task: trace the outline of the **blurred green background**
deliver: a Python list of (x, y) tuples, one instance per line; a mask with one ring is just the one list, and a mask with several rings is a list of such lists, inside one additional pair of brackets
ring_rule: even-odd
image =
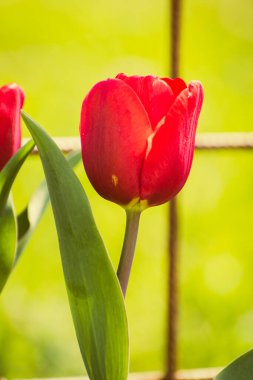
[[(106, 0), (89, 1), (73, 0), (0, 0), (0, 83), (17, 82), (24, 88), (26, 95), (25, 109), (53, 136), (77, 136), (81, 103), (86, 93), (94, 83), (118, 73), (169, 75), (169, 3), (164, 0)], [(253, 244), (252, 240), (253, 222), (253, 153), (249, 151), (219, 152), (196, 152), (190, 179), (179, 197), (180, 219), (180, 275), (179, 368), (221, 366), (253, 346)], [(9, 377), (44, 377), (78, 375), (84, 372), (74, 333), (63, 280), (56, 234), (51, 210), (49, 209), (6, 287), (0, 301), (0, 374)], [(186, 80), (199, 79), (203, 84), (205, 91), (205, 101), (198, 128), (198, 132), (252, 131), (253, 106), (253, 9), (251, 0), (184, 0), (182, 17), (181, 74)], [(165, 336), (166, 329), (167, 205), (147, 210), (143, 215), (127, 300), (131, 339), (131, 371), (164, 370)], [(90, 186), (80, 165), (77, 172), (89, 196), (97, 223), (116, 267), (122, 242), (125, 221), (123, 211), (118, 207), (100, 198)], [(14, 194), (17, 210), (23, 208), (44, 176), (38, 158), (33, 157), (28, 160), (15, 183)], [(29, 135), (23, 125), (23, 136)]]

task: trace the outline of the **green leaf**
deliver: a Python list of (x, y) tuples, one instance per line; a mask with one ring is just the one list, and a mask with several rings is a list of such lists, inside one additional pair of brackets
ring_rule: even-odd
[(16, 248), (16, 238), (17, 234), (16, 227), (16, 221), (12, 203), (10, 197), (4, 209), (0, 214), (0, 294), (7, 280), (12, 269), (15, 256)]
[[(21, 254), (25, 248), (42, 217), (45, 210), (49, 202), (49, 197), (46, 180), (44, 180), (35, 192), (26, 208), (17, 216), (17, 229), (16, 226), (15, 214), (11, 208), (12, 204), (10, 203), (6, 209), (5, 208), (2, 216), (0, 213), (0, 234), (1, 232), (0, 241), (0, 294), (3, 289), (11, 273)], [(81, 161), (81, 151), (71, 153), (66, 157), (72, 167), (76, 166)], [(16, 240), (18, 240), (17, 245)]]
[[(17, 219), (18, 227), (18, 243), (16, 256), (15, 261), (16, 263), (21, 254), (28, 243), (33, 233), (41, 219), (47, 206), (49, 202), (49, 197), (47, 185), (46, 181), (43, 181), (35, 192), (26, 208), (19, 214)], [(71, 167), (75, 167), (79, 163), (81, 159), (81, 153), (79, 150), (68, 155), (67, 159)]]
[(34, 148), (34, 141), (30, 141), (23, 146), (23, 147), (18, 150), (14, 156), (9, 160), (0, 173), (0, 212), (3, 211), (7, 202), (12, 185), (22, 165), (27, 157)]
[(238, 358), (230, 364), (217, 375), (214, 380), (251, 380), (253, 376), (253, 350), (251, 350)]
[(17, 152), (8, 162), (0, 172), (0, 294), (4, 286), (13, 267), (16, 250), (17, 237), (16, 218), (13, 209), (12, 201), (10, 199), (10, 193), (12, 185), (19, 170), (27, 157), (34, 148), (34, 143), (30, 140), (26, 145), (21, 148)]
[(91, 380), (126, 380), (128, 371), (128, 329), (124, 301), (116, 275), (94, 221), (88, 200), (80, 183), (70, 166), (54, 142), (27, 114), (23, 113), (23, 118), (34, 139), (39, 151), (45, 172), (56, 223), (63, 267), (70, 305), (81, 353), (89, 376)]

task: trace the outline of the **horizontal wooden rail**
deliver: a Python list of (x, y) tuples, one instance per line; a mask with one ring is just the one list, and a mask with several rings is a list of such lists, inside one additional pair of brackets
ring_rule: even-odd
[[(207, 133), (197, 134), (195, 146), (196, 149), (204, 150), (219, 149), (253, 149), (253, 132), (228, 132), (226, 133)], [(61, 150), (65, 153), (81, 149), (80, 141), (80, 137), (55, 137), (54, 140)], [(30, 139), (23, 139), (23, 144)], [(34, 152), (36, 153), (36, 148)]]
[[(222, 369), (218, 368), (210, 368), (206, 369), (200, 369), (184, 370), (180, 370), (176, 372), (175, 380), (212, 380), (218, 373)], [(141, 373), (133, 373), (129, 375), (128, 380), (163, 380), (165, 376), (160, 372), (145, 372)], [(42, 380), (88, 380), (88, 377), (66, 377), (64, 378), (48, 378)], [(7, 380), (5, 379), (0, 377), (0, 380)], [(37, 379), (28, 379), (31, 380), (39, 380)], [(22, 380), (27, 380), (26, 378)]]

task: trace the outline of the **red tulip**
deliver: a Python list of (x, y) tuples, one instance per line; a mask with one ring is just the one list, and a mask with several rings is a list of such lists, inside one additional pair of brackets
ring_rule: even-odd
[(22, 107), (24, 100), (24, 93), (18, 85), (14, 84), (10, 84), (4, 86), (0, 88), (0, 171), (4, 167), (7, 162), (12, 156), (20, 147), (21, 143), (20, 114), (20, 110)]
[(98, 83), (93, 87), (84, 100), (82, 107), (80, 127), (83, 161), (86, 172), (92, 184), (100, 195), (127, 208), (133, 207), (141, 210), (149, 206), (161, 204), (168, 201), (180, 191), (187, 179), (192, 163), (197, 123), (203, 100), (203, 92), (202, 85), (197, 81), (193, 81), (187, 86), (183, 80), (179, 78), (174, 79), (166, 78), (162, 79), (152, 76), (127, 76), (120, 74), (114, 79), (109, 79)]

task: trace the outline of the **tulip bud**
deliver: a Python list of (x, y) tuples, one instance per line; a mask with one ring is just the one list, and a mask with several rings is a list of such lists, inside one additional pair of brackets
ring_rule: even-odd
[(179, 78), (174, 79), (149, 76), (143, 77), (119, 75), (114, 79), (109, 79), (98, 83), (93, 87), (85, 98), (82, 106), (80, 128), (83, 161), (86, 172), (92, 184), (98, 193), (105, 198), (119, 204), (128, 209), (133, 208), (141, 210), (147, 207), (161, 204), (168, 201), (180, 191), (188, 176), (192, 163), (197, 123), (203, 100), (203, 92), (202, 85), (197, 81), (193, 81), (187, 86), (183, 80)]
[(14, 84), (10, 84), (4, 86), (0, 88), (0, 171), (4, 167), (7, 162), (14, 154), (20, 147), (21, 143), (20, 114), (20, 110), (22, 107), (24, 100), (24, 93), (18, 85)]

